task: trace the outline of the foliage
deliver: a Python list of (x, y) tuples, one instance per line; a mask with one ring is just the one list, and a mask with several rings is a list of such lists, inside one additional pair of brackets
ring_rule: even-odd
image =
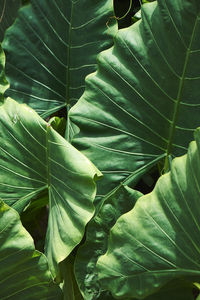
[(52, 276), (49, 270), (47, 260), (45, 256), (37, 251), (35, 251), (32, 238), (22, 225), (18, 213), (0, 200), (0, 233), (1, 231), (0, 240), (0, 252), (1, 256), (0, 267), (0, 298), (3, 299), (44, 299), (61, 299), (61, 290), (53, 284)]
[[(47, 123), (37, 115), (37, 113), (25, 105), (21, 105), (7, 97), (0, 111), (0, 123), (1, 131), (0, 135), (1, 151), (0, 157), (2, 170), (1, 175), (0, 196), (6, 203), (14, 208), (20, 213), (27, 207), (31, 200), (39, 196), (42, 191), (48, 193), (49, 201), (49, 218), (45, 246), (45, 251), (54, 277), (59, 275), (58, 264), (68, 256), (68, 255), (81, 240), (84, 232), (84, 227), (94, 213), (94, 208), (92, 202), (95, 196), (95, 187), (94, 178), (100, 175), (98, 171), (83, 155), (74, 148), (63, 138)], [(2, 145), (6, 139), (6, 146)], [(9, 176), (9, 183), (6, 181)], [(78, 187), (76, 182), (79, 182)]]
[[(191, 5), (181, 10), (179, 1), (172, 5), (170, 1), (164, 2), (145, 4), (142, 11), (142, 22), (137, 22), (129, 28), (121, 30), (114, 37), (114, 47), (103, 52), (98, 58), (98, 69), (96, 73), (89, 75), (86, 79), (86, 89), (79, 102), (72, 108), (70, 117), (81, 129), (80, 134), (74, 138), (73, 144), (77, 147), (98, 166), (104, 175), (104, 180), (100, 182), (99, 192), (101, 196), (140, 167), (144, 166), (155, 158), (160, 159), (166, 154), (164, 171), (168, 170), (171, 158), (184, 154), (189, 142), (192, 138), (194, 129), (198, 126), (200, 108), (198, 94), (199, 71), (196, 65), (196, 60), (200, 59), (199, 44), (197, 37), (199, 25), (197, 20), (198, 12), (196, 5)], [(176, 23), (170, 22), (170, 18), (174, 19), (176, 14)]]
[(117, 299), (178, 300), (195, 300), (198, 296), (200, 276), (199, 211), (200, 172), (199, 83), (200, 42), (198, 38), (200, 14), (199, 0), (118, 1), (66, 0), (43, 1), (35, 0), (16, 2), (9, 11), (5, 0), (1, 21), (2, 44), (4, 51), (0, 48), (0, 199), (0, 266), (0, 299), (20, 299), (109, 300)]
[[(199, 207), (200, 187), (199, 189), (200, 175), (200, 127), (195, 131), (195, 141), (191, 142), (186, 155), (174, 159), (172, 163), (171, 171), (160, 177), (154, 189), (150, 194), (140, 197), (133, 209), (126, 214), (120, 217), (110, 232), (108, 252), (98, 260), (99, 276), (103, 285), (113, 292), (116, 297), (128, 297), (143, 298), (154, 292), (168, 282), (175, 278), (183, 278), (195, 280), (199, 280), (200, 270), (200, 253), (199, 230), (200, 228), (199, 217), (200, 212)], [(134, 190), (130, 191), (134, 196)]]
[[(7, 77), (10, 83), (10, 87), (7, 91), (7, 95), (21, 102), (28, 104), (44, 117), (48, 116), (62, 108), (69, 110), (70, 106), (76, 102), (84, 90), (84, 79), (86, 75), (95, 70), (96, 60), (96, 55), (101, 51), (110, 46), (112, 42), (111, 35), (117, 30), (115, 22), (109, 22), (109, 28), (106, 27), (106, 23), (113, 14), (112, 5), (112, 0), (107, 0), (100, 3), (98, 0), (72, 1), (66, 1), (62, 0), (50, 2), (46, 0), (41, 1), (37, 0), (32, 0), (30, 5), (26, 6), (19, 11), (19, 15), (14, 25), (7, 32), (4, 40), (3, 45), (8, 61), (6, 67), (6, 71)], [(66, 136), (67, 135), (68, 140), (71, 128), (68, 120)], [(84, 9), (87, 5), (87, 11)]]

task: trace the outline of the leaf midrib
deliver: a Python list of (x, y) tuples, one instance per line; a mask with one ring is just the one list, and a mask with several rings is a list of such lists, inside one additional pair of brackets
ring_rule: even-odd
[(50, 142), (49, 144), (50, 136), (50, 124), (47, 124), (46, 133), (46, 160), (47, 168), (46, 166), (47, 176), (47, 186), (48, 190), (50, 190), (51, 184), (51, 179), (50, 174), (51, 176), (50, 163), (50, 152), (49, 154), (50, 150), (49, 148), (50, 146)]
[(195, 21), (189, 45), (186, 52), (185, 63), (184, 63), (182, 75), (180, 80), (177, 95), (177, 100), (176, 102), (173, 116), (169, 132), (169, 136), (167, 148), (167, 154), (166, 158), (165, 165), (169, 163), (167, 163), (168, 158), (172, 153), (173, 142), (176, 126), (177, 121), (179, 112), (182, 95), (184, 87), (185, 80), (187, 68), (191, 52), (192, 43), (193, 43), (196, 31), (199, 15), (198, 14)]
[(69, 24), (68, 35), (68, 41), (67, 58), (67, 64), (66, 81), (66, 105), (68, 105), (70, 100), (69, 97), (70, 97), (69, 92), (69, 85), (70, 77), (70, 73), (69, 68), (70, 70), (71, 51), (71, 47), (72, 33), (72, 21), (73, 17), (74, 3), (75, 2), (71, 1), (71, 12)]
[(74, 2), (72, 0), (71, 2), (72, 4), (71, 9), (71, 13), (69, 25), (68, 36), (68, 42), (67, 59), (67, 65), (66, 82), (66, 100), (67, 118), (65, 134), (65, 137), (68, 142), (70, 138), (70, 130), (69, 125), (70, 121), (69, 117), (70, 101), (69, 83), (70, 81), (70, 73), (69, 68), (70, 70), (71, 51), (72, 30), (72, 23), (74, 6)]

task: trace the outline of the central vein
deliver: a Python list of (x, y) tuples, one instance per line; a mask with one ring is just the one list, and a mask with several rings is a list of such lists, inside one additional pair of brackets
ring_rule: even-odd
[(182, 75), (180, 80), (178, 89), (176, 102), (174, 110), (174, 112), (170, 129), (169, 136), (169, 140), (167, 148), (167, 155), (166, 159), (165, 166), (168, 165), (167, 160), (168, 162), (168, 157), (171, 155), (172, 151), (173, 141), (176, 127), (176, 123), (178, 118), (178, 114), (179, 112), (182, 95), (184, 87), (186, 73), (189, 60), (191, 51), (192, 45), (195, 35), (197, 25), (198, 21), (198, 17), (197, 17), (195, 22), (190, 41), (189, 46), (186, 52), (185, 62), (183, 68)]
[(67, 62), (66, 79), (66, 102), (67, 116), (66, 129), (65, 134), (65, 138), (66, 138), (68, 142), (70, 138), (70, 129), (69, 124), (70, 122), (68, 114), (69, 113), (70, 105), (70, 88), (69, 90), (70, 84), (70, 68), (71, 52), (71, 48), (72, 30), (72, 23), (74, 6), (74, 2), (72, 0), (71, 2), (72, 4), (71, 8), (71, 12), (69, 28), (68, 33), (68, 41), (67, 58)]
[(71, 12), (69, 28), (68, 33), (68, 41), (67, 58), (67, 62), (66, 79), (66, 103), (68, 106), (70, 99), (69, 87), (70, 85), (70, 68), (71, 52), (71, 47), (72, 31), (72, 22), (73, 16), (74, 4), (72, 0), (71, 2), (72, 4), (71, 8)]

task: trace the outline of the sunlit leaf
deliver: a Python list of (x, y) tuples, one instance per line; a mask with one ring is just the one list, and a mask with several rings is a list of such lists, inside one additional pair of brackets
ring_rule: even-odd
[(58, 264), (68, 256), (68, 255), (81, 240), (84, 233), (85, 226), (93, 215), (94, 211), (93, 202), (96, 192), (96, 188), (95, 181), (100, 173), (90, 162), (87, 158), (72, 146), (62, 137), (46, 122), (34, 111), (27, 106), (16, 102), (9, 98), (0, 107), (0, 165), (1, 169), (0, 178), (0, 197), (9, 205), (21, 213), (29, 204), (31, 199), (34, 199), (46, 191), (49, 197), (49, 216), (45, 249), (53, 275), (58, 275)]
[(15, 300), (29, 300), (44, 299), (61, 300), (62, 296), (60, 288), (53, 283), (53, 279), (49, 269), (46, 257), (41, 253), (35, 250), (32, 238), (22, 225), (18, 214), (16, 211), (5, 204), (0, 199), (0, 279), (0, 299), (2, 300), (6, 299)]

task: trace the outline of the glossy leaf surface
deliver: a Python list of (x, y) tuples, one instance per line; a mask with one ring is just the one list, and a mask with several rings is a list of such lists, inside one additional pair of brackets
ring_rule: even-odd
[(116, 23), (110, 22), (110, 17), (113, 16), (112, 0), (56, 0), (52, 1), (44, 0), (31, 0), (29, 5), (21, 9), (14, 25), (8, 30), (3, 43), (7, 58), (6, 69), (6, 74), (11, 87), (6, 94), (21, 102), (26, 103), (33, 108), (40, 114), (45, 117), (58, 110), (63, 107), (67, 107), (67, 109), (77, 101), (83, 92), (85, 83), (84, 82), (85, 76), (96, 69), (96, 56), (99, 52), (112, 45), (112, 34), (116, 31), (117, 27)]
[(31, 300), (42, 299), (46, 300), (48, 299), (57, 300), (62, 299), (62, 294), (60, 288), (53, 283), (53, 279), (49, 269), (46, 257), (41, 253), (35, 250), (32, 238), (22, 225), (18, 214), (16, 211), (5, 204), (0, 199), (0, 279), (0, 299), (2, 300), (6, 299), (15, 300)]
[(191, 142), (186, 155), (173, 159), (171, 171), (160, 177), (154, 189), (151, 193), (139, 198), (132, 210), (118, 219), (111, 231), (107, 253), (98, 260), (99, 278), (104, 287), (109, 289), (117, 297), (134, 297), (138, 299), (142, 299), (151, 294), (158, 291), (164, 285), (172, 280), (179, 279), (183, 279), (193, 282), (200, 280), (200, 241), (199, 237), (200, 231), (200, 207), (199, 203), (200, 195), (200, 127), (195, 133), (195, 141)]
[(199, 69), (200, 57), (200, 41), (199, 37), (200, 27), (200, 2), (196, 0), (159, 0), (142, 6), (142, 21), (137, 22), (129, 28), (120, 30), (114, 39), (114, 47), (103, 52), (98, 58), (98, 71), (86, 78), (86, 89), (80, 100), (71, 110), (70, 117), (80, 128), (80, 133), (74, 140), (74, 144), (85, 153), (106, 176), (98, 193), (104, 194), (115, 186), (117, 182), (121, 182), (135, 170), (166, 153), (165, 172), (169, 169), (169, 162), (172, 157), (184, 154), (192, 138), (194, 129), (199, 126), (200, 104), (199, 95), (200, 73)]
[(87, 158), (72, 146), (63, 138), (47, 123), (34, 111), (25, 105), (19, 104), (12, 99), (8, 98), (0, 108), (0, 165), (1, 169), (0, 178), (0, 197), (8, 204), (20, 212), (29, 204), (31, 199), (38, 197), (44, 190), (49, 196), (49, 216), (45, 250), (54, 276), (58, 273), (58, 263), (65, 259), (72, 250), (80, 241), (84, 233), (85, 226), (92, 216), (94, 212), (93, 201), (96, 191), (95, 179), (101, 174), (90, 162)]

